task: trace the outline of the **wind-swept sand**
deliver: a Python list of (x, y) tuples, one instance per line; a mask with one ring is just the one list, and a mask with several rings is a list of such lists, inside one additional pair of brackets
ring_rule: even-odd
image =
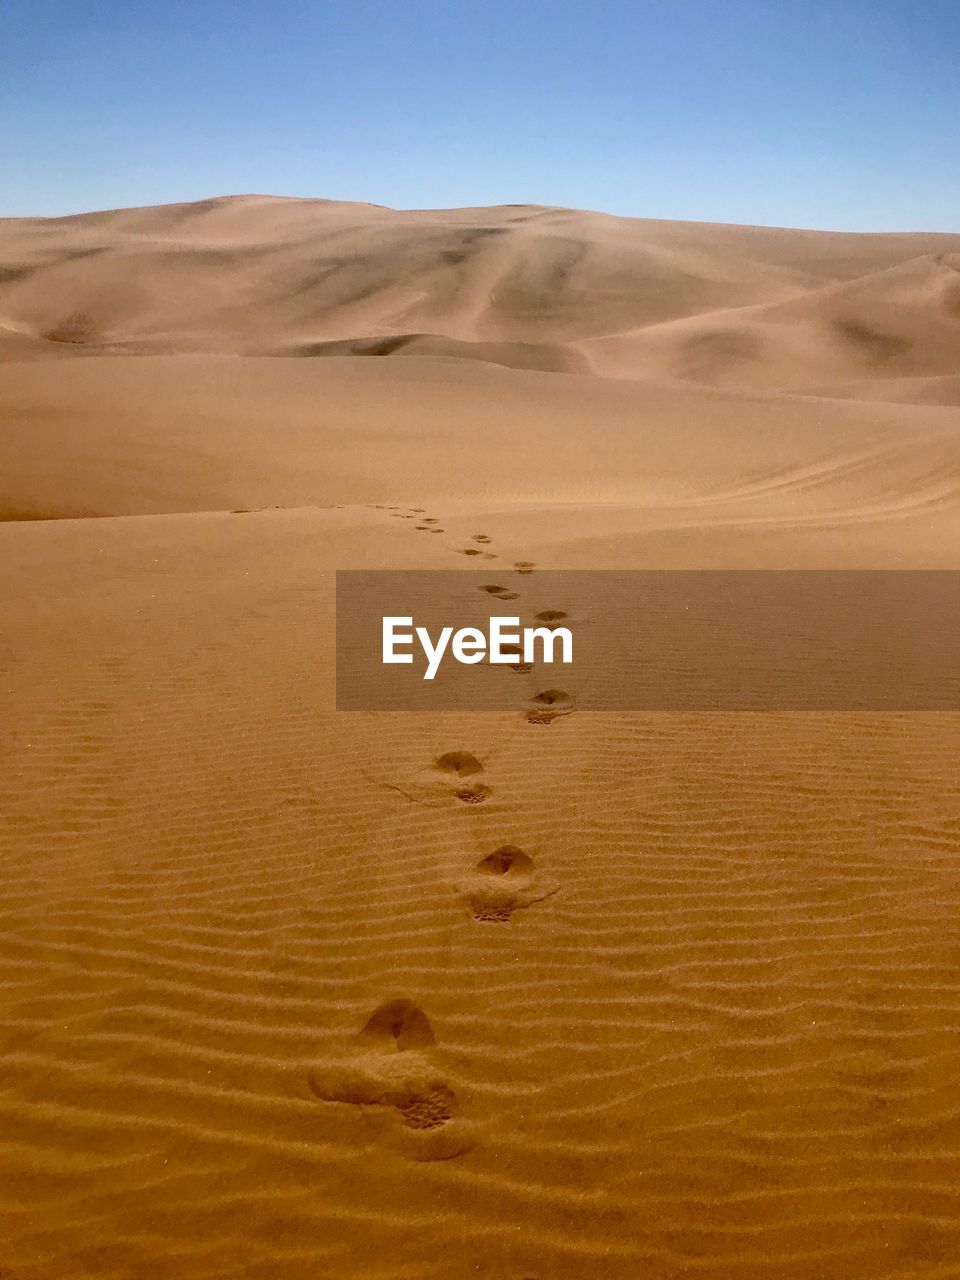
[(0, 225), (0, 688), (4, 702), (0, 778), (0, 1274), (27, 1280), (348, 1280), (770, 1280), (947, 1280), (960, 1256), (959, 718), (952, 715), (596, 715), (552, 694), (556, 673), (503, 670), (517, 708), (501, 714), (337, 714), (333, 709), (333, 572), (348, 567), (478, 568), (477, 583), (530, 618), (571, 608), (538, 589), (538, 569), (649, 567), (960, 567), (960, 235), (863, 236), (651, 222), (532, 207), (409, 213), (332, 202), (247, 198)]

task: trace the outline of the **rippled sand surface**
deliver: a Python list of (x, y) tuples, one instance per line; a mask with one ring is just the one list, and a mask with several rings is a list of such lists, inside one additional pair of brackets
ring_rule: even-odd
[(942, 1280), (960, 1274), (960, 1016), (960, 715), (588, 713), (554, 670), (501, 670), (513, 708), (499, 713), (337, 713), (333, 707), (336, 568), (465, 568), (527, 620), (574, 608), (538, 584), (554, 568), (957, 568), (960, 530), (956, 236), (856, 236), (627, 221), (568, 211), (517, 208), (406, 214), (360, 206), (252, 199), (0, 225), (0, 599), (0, 1274), (26, 1280), (639, 1280)]

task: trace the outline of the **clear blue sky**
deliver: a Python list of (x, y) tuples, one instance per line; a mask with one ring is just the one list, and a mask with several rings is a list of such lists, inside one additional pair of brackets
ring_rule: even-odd
[(51, 214), (251, 192), (366, 200), (402, 208), (528, 202), (593, 208), (628, 215), (864, 230), (960, 228), (960, 0), (443, 0), (0, 0), (0, 215)]

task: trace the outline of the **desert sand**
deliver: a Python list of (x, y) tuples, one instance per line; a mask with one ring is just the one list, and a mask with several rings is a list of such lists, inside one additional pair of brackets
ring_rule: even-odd
[(598, 714), (541, 715), (542, 671), (500, 672), (517, 689), (515, 712), (350, 715), (334, 711), (334, 575), (337, 568), (466, 568), (529, 618), (570, 608), (537, 588), (541, 568), (960, 568), (960, 235), (848, 234), (649, 221), (535, 206), (412, 212), (318, 200), (238, 197), (187, 205), (0, 222), (0, 692), (0, 876), (0, 1274), (26, 1280), (880, 1280), (960, 1277), (960, 876), (960, 717), (949, 714)]

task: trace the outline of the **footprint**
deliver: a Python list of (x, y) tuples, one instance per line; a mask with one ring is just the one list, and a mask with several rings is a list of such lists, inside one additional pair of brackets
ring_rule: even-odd
[(552, 610), (548, 609), (540, 612), (535, 615), (535, 620), (549, 623), (562, 621), (568, 617), (567, 612), (560, 610)]
[(536, 694), (532, 700), (542, 706), (559, 706), (572, 701), (570, 695), (563, 691), (558, 689), (549, 689)]
[(468, 556), (479, 556), (483, 554), (478, 548), (466, 548), (464, 549), (460, 549), (460, 554)]
[(381, 1003), (364, 1024), (346, 1061), (318, 1065), (307, 1077), (312, 1093), (322, 1101), (393, 1109), (399, 1122), (401, 1139), (410, 1155), (422, 1160), (449, 1159), (471, 1149), (473, 1141), (469, 1125), (457, 1119), (458, 1101), (455, 1091), (445, 1082), (433, 1061), (437, 1041), (426, 1013), (417, 1005), (404, 997)]
[(568, 714), (573, 710), (571, 696), (560, 689), (548, 689), (535, 695), (531, 701), (536, 705), (526, 712), (526, 720), (532, 724), (550, 724), (559, 716)]
[(419, 769), (404, 782), (385, 778), (379, 779), (381, 785), (414, 802), (434, 808), (449, 807), (455, 803), (475, 805), (485, 802), (494, 792), (482, 779), (485, 767), (472, 753), (465, 751), (450, 751), (433, 758), (427, 766)]
[(465, 751), (452, 751), (443, 754), (436, 759), (435, 766), (440, 772), (454, 773), (459, 777), (468, 777), (483, 771), (483, 766), (475, 756)]
[(484, 802), (492, 793), (491, 788), (483, 784), (477, 784), (459, 789), (456, 793), (457, 799), (464, 803), (477, 804)]
[(533, 670), (533, 663), (528, 663), (523, 660), (522, 649), (519, 644), (501, 644), (501, 651), (510, 656), (516, 657), (517, 661), (508, 665), (513, 672), (520, 673), (528, 673)]
[(537, 870), (533, 860), (524, 850), (512, 845), (503, 845), (477, 862), (472, 872), (459, 887), (475, 921), (486, 923), (509, 923), (514, 912), (526, 908), (551, 896), (558, 891), (559, 885), (543, 876)]
[(472, 535), (472, 540), (477, 543), (486, 544), (491, 542), (491, 538), (487, 535), (483, 534)]
[(504, 601), (510, 601), (518, 598), (518, 593), (510, 591), (508, 588), (495, 584), (486, 584), (479, 589)]
[(532, 573), (535, 566), (534, 562), (522, 561), (516, 561), (513, 566), (517, 573), (522, 574), (527, 574)]
[(427, 1016), (417, 1005), (406, 999), (395, 999), (379, 1006), (370, 1017), (360, 1033), (361, 1039), (368, 1041), (372, 1047), (389, 1052), (402, 1052), (429, 1047), (435, 1045), (435, 1038)]
[(478, 781), (469, 781), (483, 772), (483, 766), (471, 753), (463, 751), (452, 751), (444, 754), (437, 758), (434, 768), (437, 772), (451, 777), (455, 780), (454, 793), (457, 799), (464, 803), (479, 804), (486, 800), (492, 793), (491, 788)]
[(533, 861), (527, 854), (516, 846), (506, 845), (499, 848), (481, 860), (476, 867), (477, 872), (491, 877), (511, 874), (516, 875), (529, 875), (533, 866)]
[(426, 1130), (437, 1128), (453, 1119), (455, 1096), (443, 1083), (431, 1087), (425, 1094), (413, 1096), (409, 1101), (398, 1104), (398, 1108), (406, 1125), (411, 1129)]

